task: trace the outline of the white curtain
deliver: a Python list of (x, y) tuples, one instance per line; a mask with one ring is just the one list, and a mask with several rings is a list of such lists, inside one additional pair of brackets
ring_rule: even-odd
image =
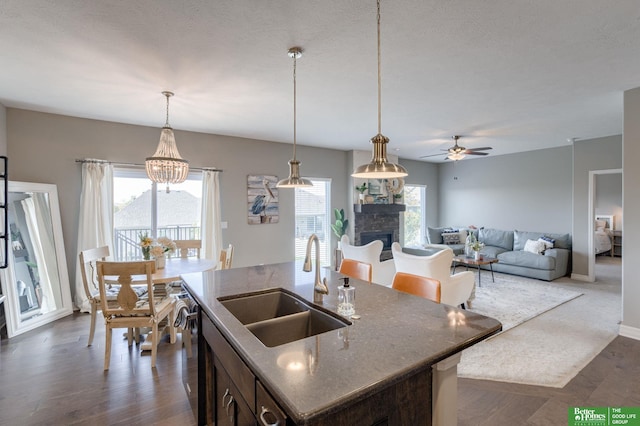
[(48, 194), (40, 193), (33, 193), (30, 198), (22, 199), (21, 204), (25, 214), (25, 219), (31, 240), (37, 267), (36, 272), (38, 276), (42, 297), (40, 310), (42, 314), (53, 311), (62, 306), (60, 290), (60, 277), (57, 265), (56, 249), (53, 234), (53, 228), (51, 218), (51, 212), (47, 198)]
[(202, 175), (202, 195), (201, 228), (202, 250), (201, 256), (206, 259), (218, 259), (219, 253), (223, 246), (222, 239), (221, 216), (219, 176), (220, 171), (203, 170)]
[(113, 254), (113, 167), (106, 162), (94, 160), (86, 160), (82, 165), (82, 185), (80, 203), (79, 223), (76, 262), (75, 290), (74, 303), (82, 312), (90, 312), (90, 305), (85, 293), (82, 281), (79, 260), (80, 251), (107, 245)]

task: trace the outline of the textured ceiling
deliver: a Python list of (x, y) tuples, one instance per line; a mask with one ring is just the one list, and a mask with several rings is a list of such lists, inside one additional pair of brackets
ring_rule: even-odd
[[(164, 90), (173, 90), (169, 123), (178, 129), (291, 143), (293, 128), (292, 60), (286, 55), (289, 47), (299, 45), (305, 50), (298, 62), (298, 144), (343, 149), (370, 149), (369, 139), (377, 133), (376, 0), (285, 1), (281, 0), (138, 0), (134, 1), (106, 0), (0, 0), (0, 102), (6, 106), (111, 121), (161, 127), (164, 123)], [(462, 134), (460, 144), (467, 147), (492, 146), (491, 156), (570, 144), (570, 140), (622, 133), (622, 92), (640, 85), (640, 3), (636, 0), (547, 0), (525, 1), (501, 0), (382, 0), (382, 132), (391, 139), (389, 151), (403, 158), (417, 159), (451, 145), (451, 135)]]

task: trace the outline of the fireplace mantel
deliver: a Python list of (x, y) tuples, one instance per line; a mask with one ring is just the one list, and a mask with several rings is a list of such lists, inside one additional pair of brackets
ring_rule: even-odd
[(354, 212), (362, 214), (391, 214), (398, 213), (402, 212), (406, 210), (406, 204), (354, 204)]

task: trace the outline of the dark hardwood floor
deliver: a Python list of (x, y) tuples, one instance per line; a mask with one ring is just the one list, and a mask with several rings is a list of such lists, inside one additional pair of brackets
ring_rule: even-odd
[[(195, 424), (181, 381), (181, 344), (171, 345), (166, 338), (159, 344), (156, 370), (150, 369), (150, 355), (142, 355), (135, 344), (129, 349), (125, 339), (114, 338), (110, 371), (103, 372), (104, 348), (104, 327), (98, 327), (93, 346), (86, 347), (90, 315), (77, 313), (56, 322), (0, 343), (0, 425), (54, 425), (67, 424), (118, 425), (191, 425)], [(548, 388), (460, 378), (458, 425), (567, 425), (567, 407), (576, 406), (640, 406), (640, 342), (619, 336), (563, 389)]]
[(159, 345), (156, 369), (150, 367), (150, 352), (141, 352), (135, 343), (130, 349), (118, 329), (114, 331), (110, 369), (103, 372), (105, 336), (104, 327), (99, 317), (93, 345), (87, 348), (90, 315), (76, 313), (70, 316), (8, 340), (3, 340), (0, 345), (0, 425), (152, 425), (194, 425), (195, 421), (181, 381), (181, 340), (171, 346), (166, 335)]

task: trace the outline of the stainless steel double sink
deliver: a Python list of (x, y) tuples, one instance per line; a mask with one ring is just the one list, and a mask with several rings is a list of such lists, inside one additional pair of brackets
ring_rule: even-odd
[(351, 325), (349, 321), (329, 311), (323, 309), (308, 302), (294, 293), (283, 289), (279, 288), (261, 292), (241, 294), (219, 298), (219, 302), (228, 310), (267, 347), (273, 347)]

